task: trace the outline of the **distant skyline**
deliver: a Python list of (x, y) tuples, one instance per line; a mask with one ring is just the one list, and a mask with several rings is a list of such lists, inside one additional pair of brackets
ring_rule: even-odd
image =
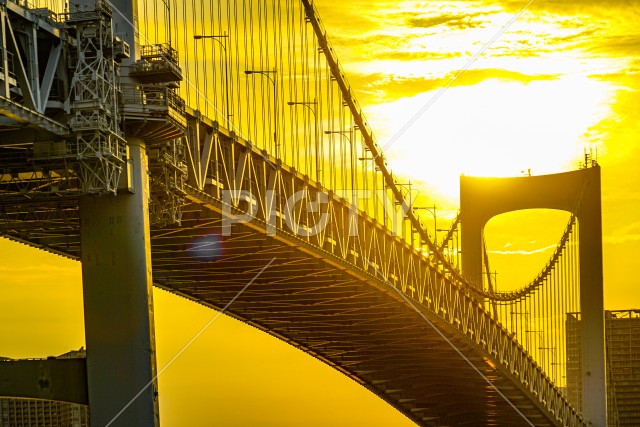
[[(430, 105), (387, 150), (392, 170), (413, 181), (424, 201), (438, 204), (442, 225), (456, 213), (459, 174), (513, 176), (530, 169), (533, 174), (559, 172), (575, 168), (586, 150), (597, 151), (603, 174), (605, 309), (640, 308), (640, 278), (631, 272), (640, 254), (640, 222), (636, 214), (640, 208), (640, 26), (640, 1), (615, 0), (604, 3), (591, 0), (534, 2), (473, 64), (469, 60), (526, 5), (526, 1), (405, 1), (319, 0), (315, 2), (355, 92), (382, 146), (391, 141), (401, 128), (425, 106)], [(162, 426), (330, 426), (405, 427), (413, 424), (368, 391), (317, 360), (249, 326), (222, 315), (159, 379)], [(19, 358), (60, 354), (84, 345), (80, 263), (1, 239), (2, 258), (0, 262), (0, 356)], [(568, 213), (535, 211), (538, 216), (519, 212), (490, 221), (486, 234), (493, 268), (499, 270), (498, 287), (517, 287), (541, 269), (561, 235)], [(216, 313), (156, 288), (154, 295), (159, 368), (165, 365)]]

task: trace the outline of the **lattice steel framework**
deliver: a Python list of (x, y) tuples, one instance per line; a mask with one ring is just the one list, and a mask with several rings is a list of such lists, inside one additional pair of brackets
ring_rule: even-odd
[(125, 158), (126, 147), (120, 127), (122, 117), (119, 109), (121, 100), (118, 78), (119, 74), (117, 62), (120, 58), (116, 50), (111, 18), (112, 10), (105, 0), (96, 0), (93, 7), (89, 6), (85, 7), (72, 3), (66, 23), (76, 38), (77, 48), (71, 51), (70, 63), (73, 68), (69, 105), (71, 117), (69, 124), (76, 137), (71, 150), (78, 162), (77, 174), (81, 191), (87, 193), (116, 193)]

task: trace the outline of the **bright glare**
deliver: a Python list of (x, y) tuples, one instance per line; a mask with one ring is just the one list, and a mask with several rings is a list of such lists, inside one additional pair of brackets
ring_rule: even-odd
[(615, 88), (609, 84), (580, 76), (570, 76), (552, 80), (542, 80), (525, 83), (492, 79), (470, 86), (450, 87), (420, 116), (416, 122), (394, 141), (398, 131), (421, 109), (428, 105), (438, 92), (432, 91), (371, 108), (367, 113), (383, 134), (378, 137), (382, 146), (389, 144), (385, 151), (393, 169), (422, 181), (448, 199), (457, 198), (459, 174), (479, 176), (517, 176), (530, 170), (534, 174), (552, 173), (574, 168), (582, 156), (584, 148), (594, 143), (588, 131), (608, 114)]

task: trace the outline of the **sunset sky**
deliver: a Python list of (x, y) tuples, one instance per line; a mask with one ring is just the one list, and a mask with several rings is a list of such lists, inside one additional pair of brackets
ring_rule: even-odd
[[(457, 211), (459, 175), (517, 176), (530, 169), (532, 175), (575, 170), (585, 150), (597, 151), (603, 175), (605, 309), (640, 309), (640, 278), (632, 271), (640, 252), (640, 1), (535, 1), (501, 34), (502, 28), (521, 12), (527, 1), (441, 1), (317, 0), (316, 5), (354, 89), (381, 146), (385, 147), (392, 169), (413, 181), (423, 198), (438, 205), (443, 226)], [(386, 426), (413, 425), (372, 394), (316, 360), (240, 322), (221, 316), (160, 378), (161, 417), (165, 426)], [(0, 356), (19, 358), (57, 355), (84, 345), (80, 264), (2, 240), (0, 244)], [(539, 210), (505, 215), (491, 221), (486, 229), (492, 268), (497, 270), (499, 289), (520, 287), (541, 269), (561, 236), (569, 214)], [(163, 367), (216, 313), (161, 291), (155, 290), (158, 366)]]

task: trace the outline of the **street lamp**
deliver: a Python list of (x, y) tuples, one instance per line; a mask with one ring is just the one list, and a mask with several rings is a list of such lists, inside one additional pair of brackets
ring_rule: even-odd
[[(277, 83), (277, 71), (275, 68), (272, 70), (246, 70), (244, 71), (246, 75), (261, 75), (269, 79), (273, 85), (274, 89), (274, 116), (275, 120), (274, 129), (274, 135), (275, 157), (280, 159), (279, 150), (279, 146), (277, 137), (278, 121), (278, 106)], [(273, 74), (276, 77), (272, 77)]]
[[(556, 355), (556, 348), (554, 347), (539, 347), (539, 350), (551, 351), (551, 356), (548, 358), (555, 360), (557, 356)], [(556, 374), (554, 364), (553, 362), (549, 362), (549, 368), (551, 372), (549, 373), (553, 376), (553, 380), (555, 383), (556, 379)], [(543, 358), (543, 363), (544, 365), (545, 359), (547, 358)]]
[(223, 49), (225, 57), (225, 82), (226, 112), (227, 126), (231, 127), (230, 118), (232, 115), (230, 109), (230, 98), (229, 93), (230, 87), (229, 83), (228, 62), (227, 39), (228, 41), (229, 37), (225, 32), (223, 35), (193, 35), (194, 40), (209, 39), (216, 41), (221, 48)]
[(319, 142), (318, 133), (317, 116), (315, 108), (312, 106), (317, 106), (317, 102), (314, 98), (314, 101), (288, 101), (287, 104), (292, 107), (298, 105), (308, 108), (312, 112), (314, 116), (314, 128), (315, 148), (316, 170), (316, 182), (320, 183), (320, 175), (321, 169)]
[[(527, 335), (523, 335), (523, 329), (526, 330), (529, 326), (529, 311), (517, 311), (510, 310), (510, 323), (509, 327), (512, 332), (517, 333), (520, 339), (524, 340), (523, 344), (528, 350), (530, 347), (530, 343)], [(524, 324), (518, 320), (518, 316), (522, 317), (526, 323), (526, 325), (522, 325)]]
[[(539, 346), (543, 346), (544, 332), (543, 330), (525, 330), (525, 333), (534, 333), (538, 335), (539, 337)], [(530, 351), (534, 349), (533, 348), (530, 343), (529, 346), (531, 347), (530, 348), (526, 350)]]
[(437, 246), (437, 207), (434, 203), (434, 206), (430, 207), (413, 207), (414, 210), (424, 210), (428, 212), (433, 215), (434, 221), (434, 246), (438, 247)]
[[(408, 191), (409, 203), (408, 209), (404, 212), (405, 201), (400, 202), (396, 201), (397, 204), (402, 205), (403, 209), (403, 227), (404, 225), (404, 220), (410, 218), (406, 215), (409, 209), (422, 209), (413, 207), (412, 188), (412, 184), (410, 181), (407, 183), (399, 183), (394, 181), (394, 183), (390, 185), (385, 185), (385, 189), (397, 187), (408, 187)], [(411, 246), (414, 246), (414, 235), (412, 226), (410, 224), (410, 230)], [(420, 244), (421, 251), (422, 249), (422, 241)], [(402, 197), (406, 197), (403, 194)], [(403, 193), (400, 191), (401, 195)], [(386, 223), (386, 216), (385, 221)], [(435, 226), (434, 229), (435, 232)]]
[(336, 130), (327, 130), (323, 132), (328, 135), (333, 134), (338, 134), (343, 136), (349, 141), (350, 149), (350, 157), (351, 179), (352, 199), (352, 203), (355, 204), (355, 198), (356, 200), (355, 193), (355, 163), (354, 165), (355, 157), (352, 137), (352, 128), (348, 131)]
[[(552, 366), (552, 370), (554, 377), (554, 384), (558, 381), (563, 378), (566, 378), (565, 375), (561, 375), (563, 372), (563, 368), (561, 367), (565, 365), (565, 363), (561, 362), (551, 362), (550, 365)], [(560, 371), (558, 374), (558, 370)]]
[(542, 344), (544, 330), (525, 330), (526, 333), (535, 333), (540, 337), (540, 341)]
[[(459, 242), (459, 237), (458, 230), (457, 228), (453, 230), (453, 234), (455, 234), (456, 241), (455, 244), (455, 254), (456, 266), (459, 270), (460, 261), (459, 263), (459, 255), (460, 251)], [(441, 249), (446, 245), (448, 251), (448, 243), (444, 241), (440, 243), (440, 247)], [(438, 232), (444, 232), (448, 233), (451, 231), (448, 229), (437, 229)], [(450, 254), (449, 253), (450, 262), (452, 262), (452, 258)], [(452, 247), (453, 245), (453, 240), (452, 242)]]

